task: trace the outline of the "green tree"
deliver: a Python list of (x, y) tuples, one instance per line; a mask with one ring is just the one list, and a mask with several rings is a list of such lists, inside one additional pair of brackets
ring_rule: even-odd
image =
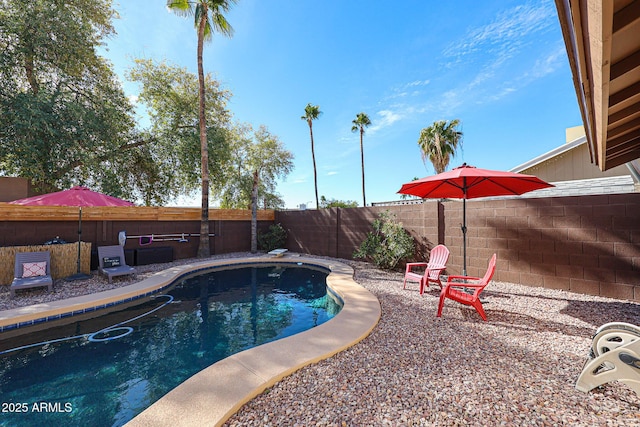
[(109, 0), (13, 0), (0, 2), (0, 174), (22, 176), (30, 179), (36, 191), (49, 192), (80, 184), (120, 197), (133, 199), (146, 196), (148, 200), (156, 200), (157, 191), (148, 192), (152, 181), (158, 179), (157, 167), (149, 157), (149, 138), (136, 132), (133, 110), (108, 62), (97, 54), (97, 47), (103, 43), (104, 38), (114, 33), (111, 20), (117, 16)]
[(358, 204), (356, 201), (346, 200), (328, 199), (323, 195), (320, 200), (320, 208), (331, 208), (335, 207), (342, 208), (354, 208), (358, 206)]
[(226, 172), (227, 178), (224, 184), (216, 188), (214, 192), (215, 197), (220, 200), (220, 207), (226, 209), (251, 209), (251, 201), (252, 177), (248, 170), (247, 159), (253, 143), (253, 128), (248, 124), (236, 124), (230, 129), (229, 148), (230, 158), (226, 165)]
[(258, 235), (258, 242), (259, 248), (268, 252), (279, 248), (283, 248), (286, 242), (287, 232), (282, 225), (278, 223), (270, 225), (268, 231), (260, 232)]
[[(227, 163), (225, 183), (219, 188), (215, 195), (220, 201), (220, 207), (230, 209), (251, 209), (252, 203), (253, 177), (253, 166), (256, 162), (255, 156), (266, 156), (271, 155), (268, 144), (259, 144), (259, 140), (272, 138), (277, 141), (277, 137), (269, 133), (263, 125), (255, 133), (249, 124), (238, 124), (230, 130), (230, 143), (229, 147), (230, 159)], [(268, 173), (263, 175), (259, 181), (257, 207), (264, 209), (276, 209), (284, 207), (284, 202), (276, 190), (276, 176), (285, 177), (289, 172), (292, 166), (290, 162), (293, 158), (292, 154), (281, 145), (274, 155), (279, 159), (256, 159), (260, 161), (269, 160), (271, 167), (277, 167), (277, 161), (286, 166), (281, 173), (274, 174)]]
[(320, 207), (319, 206), (318, 192), (317, 177), (317, 172), (315, 158), (313, 133), (312, 122), (318, 119), (322, 113), (320, 110), (318, 105), (312, 105), (310, 102), (305, 108), (305, 114), (300, 119), (307, 121), (310, 130), (311, 148), (314, 176), (315, 197), (316, 203), (316, 208)]
[(357, 114), (356, 118), (352, 122), (352, 132), (359, 131), (360, 137), (361, 160), (362, 172), (362, 182), (363, 202), (363, 206), (366, 206), (365, 183), (364, 151), (363, 148), (363, 137), (365, 132), (365, 128), (371, 125), (371, 122), (368, 116), (363, 112)]
[(413, 257), (415, 253), (415, 247), (414, 240), (404, 228), (401, 222), (395, 222), (395, 215), (387, 211), (379, 213), (379, 217), (372, 222), (373, 231), (368, 233), (367, 236), (360, 246), (353, 254), (354, 258), (363, 258), (371, 260), (376, 266), (386, 269), (395, 269), (401, 261), (409, 259)]
[(260, 126), (255, 132), (249, 124), (237, 124), (231, 131), (231, 144), (229, 148), (231, 158), (227, 165), (227, 179), (216, 195), (221, 201), (221, 206), (225, 208), (250, 208), (252, 212), (251, 231), (251, 251), (256, 253), (258, 244), (257, 225), (257, 210), (261, 202), (263, 209), (283, 207), (284, 203), (276, 192), (276, 180), (287, 176), (293, 168), (293, 154), (287, 150), (277, 136), (272, 134), (265, 126)]
[(205, 40), (210, 40), (214, 31), (230, 37), (233, 33), (233, 29), (223, 14), (228, 12), (231, 6), (236, 3), (235, 0), (168, 0), (167, 5), (169, 9), (179, 14), (194, 17), (194, 24), (197, 30), (197, 61), (199, 88), (199, 129), (201, 152), (202, 206), (200, 237), (200, 242), (198, 250), (198, 257), (208, 257), (210, 253), (209, 239), (203, 237), (209, 235), (209, 183), (207, 131), (205, 109), (205, 80), (203, 66), (203, 46)]
[[(156, 62), (146, 59), (137, 59), (127, 73), (127, 78), (140, 84), (141, 90), (138, 96), (138, 102), (144, 106), (150, 119), (150, 128), (146, 131), (153, 136), (153, 158), (158, 166), (165, 192), (170, 196), (193, 193), (198, 189), (201, 183), (201, 151), (199, 133), (199, 84), (197, 76), (185, 68), (163, 62)], [(206, 97), (207, 151), (213, 155), (207, 157), (209, 162), (207, 168), (211, 173), (211, 183), (214, 188), (225, 184), (228, 174), (228, 163), (231, 157), (230, 146), (230, 112), (225, 108), (231, 96), (230, 92), (221, 88), (219, 83), (208, 72), (205, 76)]]
[(431, 126), (422, 129), (419, 137), (418, 144), (421, 150), (423, 160), (426, 166), (426, 160), (429, 159), (433, 165), (436, 174), (444, 172), (448, 165), (451, 157), (455, 155), (458, 145), (462, 145), (462, 139), (463, 133), (457, 129), (460, 125), (460, 119), (455, 119), (448, 122), (444, 120), (434, 122)]
[(276, 179), (287, 175), (293, 168), (293, 154), (286, 150), (281, 142), (277, 137), (269, 132), (266, 127), (262, 126), (255, 133), (255, 143), (251, 147), (248, 158), (248, 165), (252, 173), (252, 178), (251, 207), (252, 211), (251, 232), (251, 253), (257, 252), (257, 220), (258, 192), (261, 184), (267, 188), (274, 188)]

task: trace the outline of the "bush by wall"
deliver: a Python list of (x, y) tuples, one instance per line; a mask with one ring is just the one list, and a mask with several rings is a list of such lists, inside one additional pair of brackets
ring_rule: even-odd
[(383, 212), (379, 214), (379, 218), (372, 222), (373, 231), (369, 233), (358, 249), (353, 254), (354, 258), (363, 258), (371, 260), (376, 266), (386, 269), (395, 269), (401, 261), (409, 259), (414, 256), (415, 250), (413, 239), (405, 229), (401, 223), (395, 221), (395, 215), (388, 212)]
[(272, 224), (267, 231), (261, 232), (258, 233), (258, 243), (259, 249), (267, 251), (267, 252), (276, 249), (284, 247), (286, 241), (287, 235), (286, 231), (281, 224)]

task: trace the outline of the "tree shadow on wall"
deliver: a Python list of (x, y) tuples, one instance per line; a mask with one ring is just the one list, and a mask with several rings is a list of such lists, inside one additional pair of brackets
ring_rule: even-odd
[[(632, 241), (632, 235), (637, 223), (637, 219), (629, 216), (629, 208), (622, 201), (617, 205), (616, 198), (608, 199), (611, 204), (604, 204), (601, 196), (578, 196), (564, 198), (540, 199), (534, 198), (517, 200), (521, 205), (511, 205), (507, 208), (522, 209), (524, 214), (517, 217), (486, 217), (486, 226), (495, 229), (497, 238), (489, 241), (499, 253), (499, 259), (513, 261), (514, 265), (528, 266), (530, 273), (551, 277), (556, 277), (560, 280), (582, 279), (602, 283), (616, 283), (616, 277), (621, 276), (632, 281), (640, 275), (640, 271), (633, 261), (634, 257), (640, 256), (640, 247)], [(527, 215), (527, 210), (535, 212)]]
[(414, 240), (415, 250), (415, 254), (413, 260), (410, 262), (427, 262), (430, 255), (430, 251), (438, 244), (432, 242), (424, 236), (418, 236), (411, 234)]

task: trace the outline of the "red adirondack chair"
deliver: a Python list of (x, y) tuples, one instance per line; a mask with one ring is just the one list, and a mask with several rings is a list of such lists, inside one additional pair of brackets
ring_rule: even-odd
[[(448, 298), (460, 303), (474, 307), (484, 321), (488, 320), (479, 297), (481, 293), (490, 281), (495, 271), (496, 263), (496, 254), (493, 254), (486, 273), (483, 278), (479, 278), (467, 276), (449, 276), (447, 282), (441, 291), (438, 309), (436, 317), (440, 317), (443, 309), (445, 299)], [(473, 281), (477, 283), (468, 283), (468, 281)]]
[[(420, 294), (423, 294), (425, 286), (428, 287), (430, 282), (436, 284), (442, 288), (442, 284), (440, 280), (440, 273), (446, 268), (446, 264), (450, 251), (443, 245), (436, 245), (430, 252), (428, 263), (421, 262), (415, 263), (407, 263), (403, 285), (403, 289), (406, 289), (407, 280), (412, 281), (420, 282)], [(418, 273), (411, 271), (415, 268), (425, 268), (424, 273)]]

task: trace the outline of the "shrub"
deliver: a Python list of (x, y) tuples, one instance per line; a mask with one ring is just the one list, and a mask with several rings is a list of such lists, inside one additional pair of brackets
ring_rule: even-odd
[(269, 227), (268, 231), (258, 233), (258, 242), (259, 248), (268, 252), (275, 249), (282, 248), (286, 242), (287, 234), (286, 230), (283, 228), (281, 224), (274, 224)]
[(320, 199), (319, 208), (331, 208), (335, 207), (340, 208), (353, 208), (358, 207), (358, 203), (356, 201), (346, 200), (338, 200), (334, 199), (328, 200), (323, 194)]
[(377, 266), (384, 269), (394, 269), (398, 265), (400, 261), (413, 257), (415, 252), (414, 240), (404, 228), (401, 223), (395, 221), (395, 215), (386, 212), (379, 214), (379, 218), (373, 221), (373, 232), (370, 232), (357, 250), (353, 254), (354, 258), (363, 258), (371, 260)]

